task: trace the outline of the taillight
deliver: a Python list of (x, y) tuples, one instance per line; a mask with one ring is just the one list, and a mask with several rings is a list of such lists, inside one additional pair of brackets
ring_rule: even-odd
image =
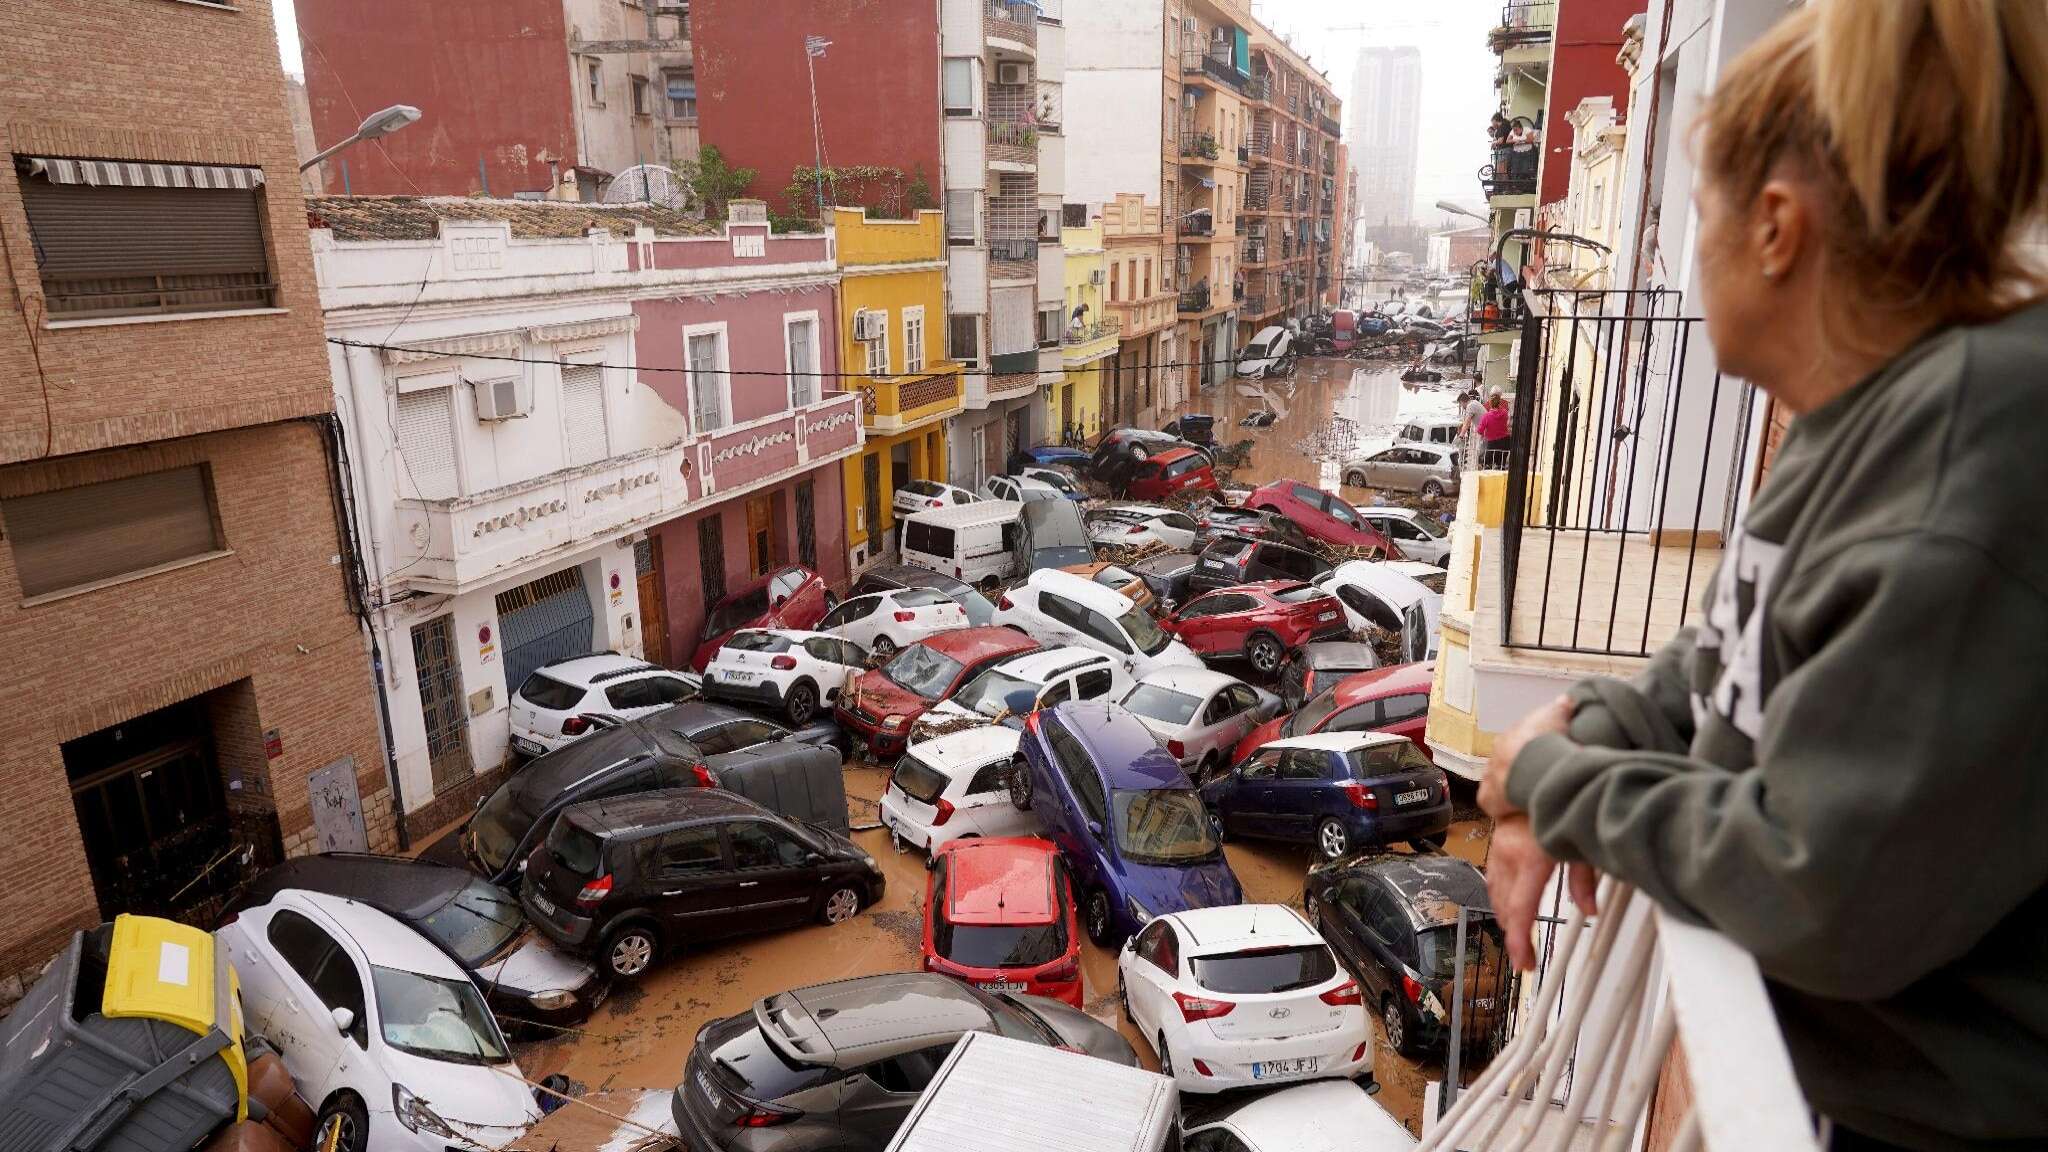
[(898, 622), (905, 623), (913, 621), (915, 617), (914, 611), (898, 610), (894, 612), (894, 619)]
[(1360, 1044), (1355, 1050), (1350, 1062), (1355, 1063), (1365, 1059), (1369, 1045), (1369, 1041)]
[(1375, 811), (1378, 806), (1377, 796), (1368, 785), (1354, 781), (1347, 781), (1340, 785), (1354, 807), (1362, 810)]
[(1402, 986), (1404, 994), (1411, 1003), (1419, 1003), (1423, 992), (1422, 985), (1412, 976), (1404, 973), (1402, 979)]
[(1007, 594), (999, 596), (998, 609), (1007, 611), (1013, 609), (1013, 604)]
[(943, 502), (938, 499), (928, 499), (928, 507), (933, 508), (939, 508), (943, 506)]
[(1173, 740), (1166, 741), (1166, 749), (1171, 755), (1177, 759), (1185, 757), (1185, 747), (1183, 741)]
[(706, 788), (715, 788), (719, 786), (718, 781), (706, 764), (699, 763), (691, 765), (692, 774), (698, 786)]
[(1236, 1006), (1233, 1002), (1189, 995), (1175, 991), (1173, 998), (1184, 1017), (1184, 1021), (1190, 1023), (1202, 1020), (1222, 1017), (1233, 1011)]
[(734, 1126), (744, 1128), (762, 1128), (780, 1125), (798, 1118), (804, 1114), (797, 1110), (781, 1108), (755, 1102), (748, 1110), (735, 1118)]
[(1363, 1005), (1362, 994), (1358, 984), (1353, 981), (1321, 994), (1320, 998), (1324, 1003), (1334, 1006)]
[(1039, 974), (1038, 979), (1047, 983), (1064, 983), (1078, 978), (1080, 973), (1078, 956), (1071, 956), (1054, 967)]
[(1212, 1076), (1213, 1072), (1205, 1062), (1196, 1057), (1192, 1062), (1195, 1070), (1199, 1076)]
[(590, 721), (584, 716), (578, 715), (565, 718), (560, 730), (563, 735), (581, 735), (590, 728)]
[(771, 667), (776, 670), (783, 671), (790, 671), (796, 669), (797, 663), (793, 656), (785, 654), (776, 656), (771, 660)]
[(1133, 525), (1128, 529), (1127, 534), (1133, 535), (1142, 534), (1146, 531), (1145, 525)]
[(589, 911), (609, 895), (613, 886), (613, 878), (609, 873), (581, 887), (574, 901), (580, 911)]
[(935, 815), (932, 822), (934, 827), (946, 824), (955, 811), (954, 805), (949, 801), (942, 798), (937, 801), (935, 808)]

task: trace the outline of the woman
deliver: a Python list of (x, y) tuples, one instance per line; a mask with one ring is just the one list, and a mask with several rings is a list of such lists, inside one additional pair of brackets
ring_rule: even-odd
[(1517, 964), (1529, 966), (1531, 917), (1556, 860), (1570, 863), (1573, 894), (1587, 905), (1598, 869), (1636, 886), (1670, 912), (1712, 925), (1758, 958), (1804, 1093), (1830, 1124), (1833, 1150), (2048, 1147), (2048, 643), (2048, 438), (2037, 415), (2048, 394), (2048, 307), (2016, 241), (2048, 204), (2048, 3), (1995, 0), (1816, 0), (1789, 14), (1716, 81), (1699, 136), (1698, 256), (1707, 333), (1723, 373), (1754, 382), (1796, 418), (1727, 552), (1696, 627), (1678, 633), (1634, 682), (1587, 681), (1499, 738), (1480, 794), (1496, 823), (1487, 876)]
[(1498, 389), (1493, 389), (1489, 394), (1485, 408), (1478, 418), (1476, 428), (1482, 442), (1481, 469), (1499, 470), (1507, 466), (1511, 433), (1510, 414), (1507, 403)]

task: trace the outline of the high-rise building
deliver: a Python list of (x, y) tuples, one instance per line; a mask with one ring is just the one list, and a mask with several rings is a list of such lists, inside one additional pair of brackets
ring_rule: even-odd
[(1417, 179), (1422, 86), (1421, 52), (1413, 46), (1365, 48), (1360, 52), (1355, 72), (1349, 133), (1353, 162), (1359, 174), (1358, 217), (1369, 225), (1410, 223), (1413, 218)]

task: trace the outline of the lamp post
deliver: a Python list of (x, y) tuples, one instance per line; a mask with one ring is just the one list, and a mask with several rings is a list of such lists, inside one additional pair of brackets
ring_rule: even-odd
[(1434, 206), (1442, 211), (1471, 218), (1484, 223), (1491, 223), (1488, 217), (1476, 211), (1464, 207), (1448, 200), (1438, 200)]
[(817, 207), (821, 231), (826, 226), (822, 156), (822, 131), (815, 86), (815, 59), (823, 57), (832, 42), (820, 36), (807, 35), (805, 39), (806, 62), (809, 79), (814, 132), (814, 173), (816, 180)]
[(318, 153), (298, 166), (302, 173), (356, 143), (388, 136), (418, 121), (422, 114), (418, 108), (407, 105), (395, 105), (376, 112), (365, 118), (355, 133)]

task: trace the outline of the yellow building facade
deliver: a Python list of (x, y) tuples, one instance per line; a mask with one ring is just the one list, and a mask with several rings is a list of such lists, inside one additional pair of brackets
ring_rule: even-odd
[(1121, 322), (1106, 309), (1105, 291), (1109, 264), (1100, 221), (1092, 221), (1084, 226), (1063, 228), (1061, 235), (1065, 272), (1062, 345), (1063, 379), (1048, 393), (1046, 426), (1057, 436), (1075, 440), (1095, 437), (1102, 429), (1104, 411), (1102, 377), (1119, 348)]
[(944, 481), (947, 474), (945, 423), (963, 409), (961, 366), (947, 359), (944, 212), (926, 209), (910, 220), (870, 220), (863, 209), (834, 208), (835, 248), (840, 269), (839, 318), (841, 370), (866, 374), (866, 379), (848, 378), (848, 387), (859, 392), (866, 439), (861, 453), (844, 461), (844, 495), (850, 568), (856, 573), (894, 551), (893, 492), (913, 479)]

